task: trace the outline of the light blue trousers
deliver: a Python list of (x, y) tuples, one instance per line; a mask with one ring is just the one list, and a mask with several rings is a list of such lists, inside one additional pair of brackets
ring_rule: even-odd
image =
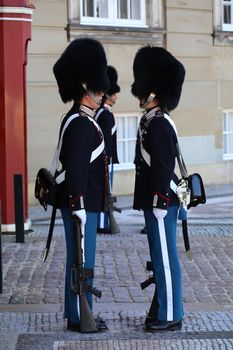
[[(64, 317), (67, 318), (71, 323), (79, 324), (79, 308), (78, 299), (76, 293), (71, 290), (71, 270), (73, 266), (74, 262), (73, 225), (71, 218), (72, 212), (68, 209), (61, 209), (61, 210), (65, 231), (67, 254), (66, 266), (65, 289)], [(86, 220), (84, 237), (85, 241), (85, 262), (84, 267), (89, 268), (94, 268), (95, 263), (96, 247), (96, 241), (97, 219), (97, 213), (87, 212), (87, 220)], [(92, 293), (86, 293), (88, 303), (92, 311)], [(89, 278), (88, 283), (92, 285), (93, 280)]]
[(182, 276), (176, 243), (177, 216), (178, 212), (178, 207), (174, 206), (168, 207), (168, 212), (164, 219), (158, 221), (155, 217), (152, 209), (144, 210), (145, 221), (146, 223), (148, 240), (151, 259), (152, 262), (156, 280), (157, 295), (158, 301), (158, 310), (155, 310), (154, 315), (157, 315), (158, 320), (167, 320), (165, 321), (179, 320), (183, 319), (182, 293)]

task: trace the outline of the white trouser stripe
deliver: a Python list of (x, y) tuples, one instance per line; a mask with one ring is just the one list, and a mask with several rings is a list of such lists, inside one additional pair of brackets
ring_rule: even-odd
[(160, 239), (161, 245), (161, 249), (163, 262), (165, 277), (166, 288), (167, 298), (167, 321), (173, 321), (173, 300), (172, 283), (170, 267), (168, 254), (167, 245), (166, 235), (165, 231), (164, 220), (163, 218), (159, 219), (158, 220), (158, 224)]
[(79, 300), (79, 296), (77, 293), (77, 310), (79, 317), (80, 320), (80, 309)]
[(100, 228), (104, 228), (104, 218), (105, 216), (103, 212), (101, 212), (100, 215)]

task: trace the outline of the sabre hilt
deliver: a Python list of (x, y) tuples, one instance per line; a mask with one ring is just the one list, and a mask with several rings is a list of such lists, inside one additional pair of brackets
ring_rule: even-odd
[(176, 192), (179, 199), (180, 203), (182, 203), (183, 207), (187, 210), (187, 206), (189, 205), (191, 198), (191, 192), (188, 186), (188, 180), (184, 178), (182, 178), (179, 182), (177, 186)]

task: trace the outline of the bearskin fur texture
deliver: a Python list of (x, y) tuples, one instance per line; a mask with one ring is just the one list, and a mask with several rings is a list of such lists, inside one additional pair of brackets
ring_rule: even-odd
[(58, 86), (60, 95), (63, 102), (65, 103), (72, 100), (80, 101), (86, 92), (82, 85), (83, 83), (86, 84), (87, 89), (93, 92), (101, 91), (106, 92), (109, 87), (107, 72), (107, 62), (104, 49), (100, 42), (90, 38), (80, 38), (72, 41), (55, 64), (53, 70)]
[(109, 82), (110, 86), (108, 91), (107, 92), (108, 95), (110, 96), (116, 93), (120, 92), (120, 88), (118, 84), (117, 85), (118, 76), (117, 72), (115, 68), (111, 66), (108, 66), (107, 68), (107, 72), (109, 80)]
[(136, 54), (133, 65), (134, 81), (132, 85), (132, 94), (138, 98), (145, 98), (147, 99), (151, 92), (155, 93), (161, 107), (168, 111), (175, 109), (179, 102), (185, 75), (185, 70), (183, 65), (169, 52), (165, 48), (150, 46), (146, 46), (138, 50)]

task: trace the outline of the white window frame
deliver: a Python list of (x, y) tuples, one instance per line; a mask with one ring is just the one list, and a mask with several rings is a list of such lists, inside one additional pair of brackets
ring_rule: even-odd
[[(223, 113), (223, 160), (232, 160), (233, 158), (233, 109), (229, 109), (231, 110), (224, 110)], [(226, 143), (225, 141), (226, 139)]]
[[(124, 124), (123, 126), (125, 131), (129, 130), (128, 121), (128, 117), (132, 117), (136, 118), (136, 123), (135, 136), (133, 137), (120, 138), (118, 132), (117, 137), (117, 144), (119, 145), (120, 141), (121, 142), (125, 143), (125, 152), (124, 157), (126, 161), (124, 163), (120, 158), (119, 160), (120, 164), (114, 164), (114, 170), (128, 170), (133, 169), (135, 168), (134, 161), (134, 154), (133, 159), (129, 160), (128, 155), (128, 150), (129, 142), (134, 142), (134, 148), (136, 147), (137, 131), (141, 116), (136, 113), (114, 113), (116, 124), (118, 127), (121, 118)], [(119, 150), (118, 152), (118, 158), (119, 156)]]
[[(148, 27), (146, 24), (146, 1), (144, 0), (140, 0), (140, 9), (141, 19), (137, 20), (133, 19), (118, 19), (117, 16), (117, 0), (108, 0), (108, 18), (87, 17), (82, 15), (83, 13), (83, 2), (84, 1), (80, 0), (80, 24), (83, 25), (111, 26), (128, 27)], [(79, 0), (72, 0), (71, 3), (75, 3), (73, 2)]]
[[(228, 1), (224, 0), (222, 0), (222, 30), (225, 31), (233, 31), (233, 0)], [(229, 5), (231, 8), (231, 21), (230, 25), (229, 23), (224, 23), (224, 5)]]

